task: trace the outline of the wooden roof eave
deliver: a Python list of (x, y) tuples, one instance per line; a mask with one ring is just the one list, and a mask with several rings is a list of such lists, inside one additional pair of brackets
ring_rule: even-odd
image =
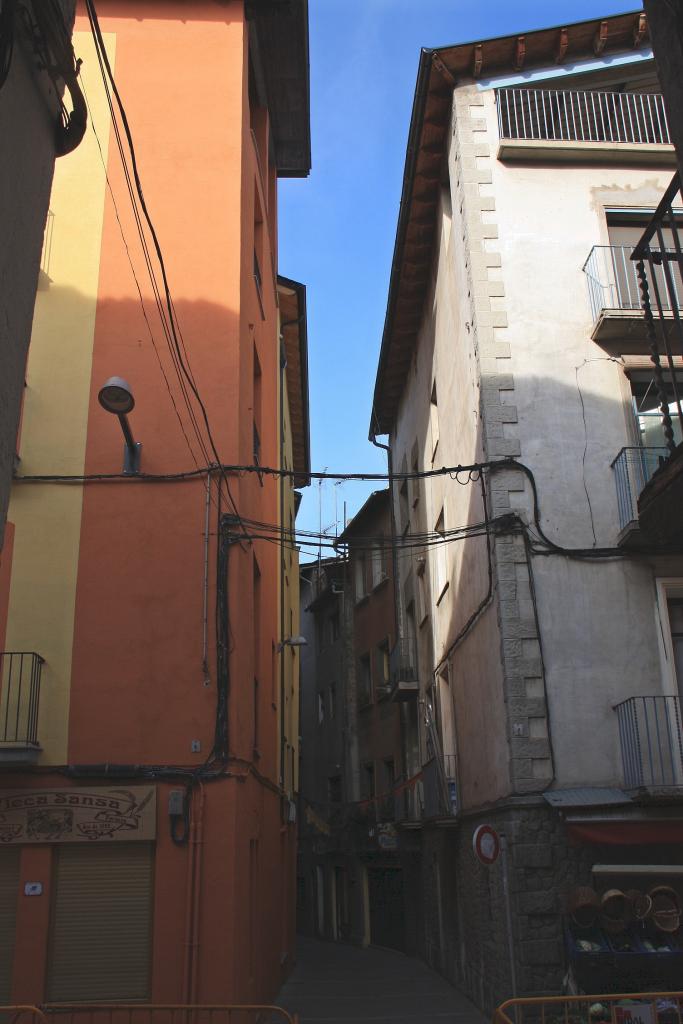
[(391, 432), (401, 394), (394, 382), (405, 373), (405, 364), (410, 360), (428, 287), (432, 259), (444, 142), (452, 100), (452, 91), (460, 79), (533, 65), (546, 65), (603, 51), (636, 48), (647, 38), (647, 23), (641, 9), (621, 14), (520, 34), (421, 51), (409, 131), (398, 221), (390, 275), (389, 292), (374, 392), (369, 437)]

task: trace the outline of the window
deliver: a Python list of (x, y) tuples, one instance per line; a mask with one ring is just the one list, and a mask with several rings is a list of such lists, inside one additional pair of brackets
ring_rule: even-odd
[(366, 595), (366, 561), (364, 553), (357, 553), (354, 562), (355, 584), (355, 597), (357, 602), (363, 599)]
[(394, 811), (394, 797), (393, 788), (395, 780), (395, 763), (393, 759), (383, 759), (382, 766), (382, 779), (380, 785), (380, 793), (383, 797), (380, 806), (378, 807), (380, 818), (387, 821), (393, 820), (395, 816)]
[(683, 598), (668, 598), (668, 607), (673, 653), (674, 667), (679, 694), (683, 700)]
[(263, 302), (263, 285), (261, 268), (264, 264), (264, 223), (257, 183), (255, 178), (254, 183), (254, 241), (253, 264), (253, 273), (261, 316), (265, 320), (265, 312)]
[(259, 757), (259, 686), (258, 681), (255, 677), (253, 684), (253, 753), (255, 757)]
[(322, 693), (318, 693), (318, 724), (322, 725), (324, 721), (324, 699)]
[(293, 515), (290, 508), (289, 515), (289, 532), (288, 537), (289, 549), (288, 554), (290, 567), (293, 565), (294, 549), (296, 543), (296, 538)]
[(384, 538), (379, 538), (373, 541), (371, 556), (372, 584), (373, 588), (377, 587), (387, 576), (384, 567), (384, 559), (385, 555), (384, 546)]
[[(635, 264), (631, 261), (630, 256), (632, 250), (640, 239), (655, 210), (633, 208), (629, 210), (614, 210), (606, 212), (610, 249), (610, 264), (607, 270), (614, 283), (610, 285), (611, 290), (610, 303), (621, 309), (641, 309), (641, 298)], [(664, 271), (661, 266), (653, 268), (648, 274), (649, 281), (653, 272), (665, 308), (669, 308), (669, 302)], [(675, 261), (669, 265), (677, 292), (680, 297), (682, 281), (678, 265)], [(668, 228), (663, 228), (663, 243), (666, 248), (673, 249), (675, 245), (672, 230)], [(654, 290), (651, 283), (650, 290), (653, 309), (655, 305)], [(680, 231), (681, 223), (677, 215), (676, 220)]]
[(425, 559), (421, 558), (418, 562), (416, 571), (417, 581), (417, 623), (421, 626), (427, 618), (429, 610), (429, 603), (427, 589), (427, 583), (425, 571), (426, 566)]
[[(253, 464), (257, 466), (261, 464), (261, 441), (260, 437), (261, 433), (262, 399), (262, 372), (257, 350), (254, 344), (253, 355), (252, 409), (253, 417)], [(262, 484), (262, 479), (259, 473), (259, 480)]]
[(368, 815), (376, 817), (376, 807), (374, 802), (374, 798), (376, 794), (375, 783), (375, 771), (373, 763), (365, 763), (361, 769), (361, 798), (368, 801), (367, 810)]
[(445, 534), (445, 525), (444, 510), (442, 508), (434, 528), (435, 533), (439, 534), (442, 539), (435, 544), (435, 581), (436, 599), (438, 603), (448, 583), (448, 567), (447, 552)]
[(390, 685), (390, 657), (389, 642), (387, 638), (376, 649), (376, 671), (375, 676), (377, 687), (386, 691)]
[(405, 454), (402, 460), (400, 473), (403, 475), (399, 488), (399, 504), (400, 526), (401, 533), (404, 535), (408, 532), (410, 524), (410, 508), (408, 490), (408, 482), (405, 476), (407, 473), (407, 460)]
[[(639, 443), (646, 448), (666, 447), (666, 442), (660, 409), (660, 403), (653, 373), (648, 370), (631, 372), (630, 379), (634, 414), (636, 422), (636, 430)], [(680, 421), (676, 413), (675, 399), (671, 384), (666, 384), (666, 391), (672, 422), (675, 443), (679, 444), (683, 439)], [(668, 375), (665, 370), (665, 380)]]
[(431, 461), (434, 463), (439, 442), (439, 425), (436, 381), (434, 381), (432, 387), (430, 399), (430, 424), (431, 434), (432, 456)]
[(328, 778), (328, 801), (332, 804), (340, 804), (343, 802), (342, 779), (340, 775), (335, 775)]
[(418, 505), (420, 498), (420, 482), (417, 476), (419, 469), (419, 459), (418, 442), (416, 440), (413, 446), (411, 458), (411, 473), (413, 476), (409, 483), (411, 504), (414, 509)]
[(361, 777), (361, 794), (363, 799), (372, 799), (375, 795), (375, 771), (373, 762), (369, 762), (362, 766)]
[(333, 683), (329, 688), (328, 695), (328, 713), (330, 719), (334, 719), (335, 715), (336, 705), (336, 687)]
[[(258, 684), (258, 679), (262, 677), (261, 634), (261, 574), (255, 555), (252, 564), (253, 588), (253, 663), (254, 683), (253, 706), (253, 743), (254, 751), (258, 750), (258, 705), (259, 701)], [(275, 673), (272, 673), (272, 700), (275, 701)]]
[(372, 689), (370, 659), (366, 654), (359, 659), (358, 682), (358, 707), (364, 707), (371, 703), (372, 699)]

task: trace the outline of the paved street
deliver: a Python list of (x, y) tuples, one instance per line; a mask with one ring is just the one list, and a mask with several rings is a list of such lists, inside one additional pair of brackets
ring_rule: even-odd
[(484, 1018), (467, 999), (421, 961), (390, 950), (371, 947), (366, 949), (340, 943), (325, 942), (299, 938), (298, 962), (290, 978), (278, 997), (278, 1004), (299, 1013), (302, 1024), (371, 1024), (432, 1024), (483, 1024)]

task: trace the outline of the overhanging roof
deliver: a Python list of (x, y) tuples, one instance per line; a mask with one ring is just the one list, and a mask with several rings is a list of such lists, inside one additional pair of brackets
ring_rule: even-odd
[(310, 482), (310, 445), (307, 340), (306, 290), (303, 284), (278, 275), (277, 281), (280, 312), (280, 325), (286, 356), (286, 380), (292, 436), (294, 483), (296, 487), (307, 486)]
[(310, 118), (310, 94), (308, 20), (308, 0), (247, 0), (246, 9), (251, 28), (250, 37), (252, 59), (268, 110), (273, 138), (276, 168), (279, 177), (304, 177), (309, 173), (311, 165)]
[(463, 80), (472, 81), (481, 76), (562, 62), (643, 45), (648, 38), (646, 22), (642, 10), (524, 33), (459, 44), (421, 51), (409, 131), (398, 222), (390, 278), (388, 301), (376, 380), (370, 426), (370, 435), (390, 433), (404, 386), (420, 324), (431, 271), (445, 140), (449, 122), (453, 88)]
[(378, 513), (389, 510), (389, 488), (384, 489), (372, 492), (366, 501), (350, 522), (346, 526), (343, 532), (338, 536), (338, 542), (346, 543), (357, 534), (359, 527), (369, 519), (375, 517)]

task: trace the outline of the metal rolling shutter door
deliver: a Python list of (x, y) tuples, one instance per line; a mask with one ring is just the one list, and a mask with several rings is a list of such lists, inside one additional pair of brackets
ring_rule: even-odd
[(152, 892), (153, 846), (148, 843), (113, 843), (106, 846), (64, 845), (57, 847), (57, 868), (51, 927), (48, 978), (48, 1000), (57, 1002), (84, 1001), (118, 1001), (149, 998)]
[(11, 1000), (11, 992), (16, 913), (18, 894), (21, 849), (18, 845), (0, 849), (0, 1004), (9, 1004)]

